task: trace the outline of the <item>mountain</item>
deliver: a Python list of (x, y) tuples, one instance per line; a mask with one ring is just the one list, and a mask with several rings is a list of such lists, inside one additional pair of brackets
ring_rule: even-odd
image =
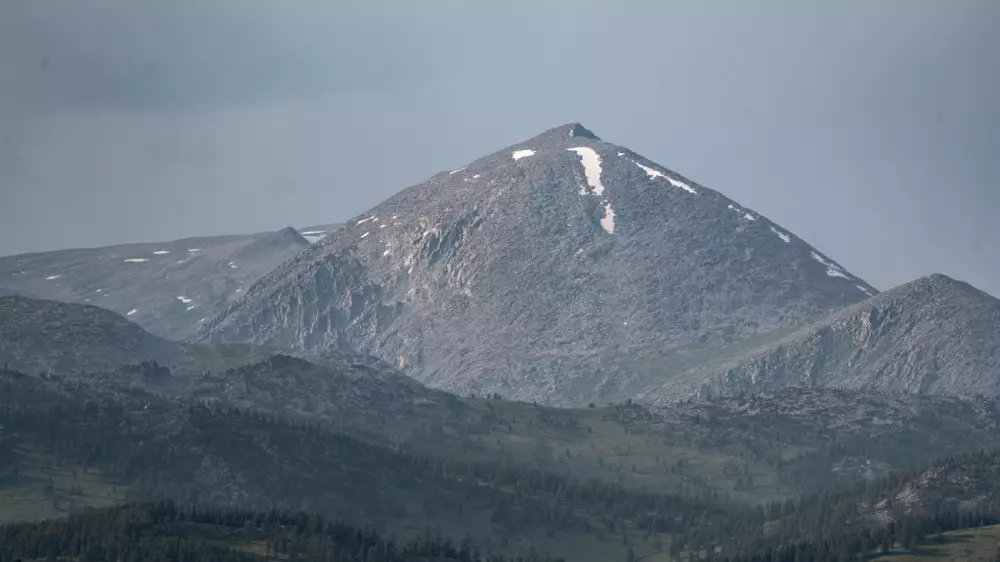
[(694, 400), (657, 408), (628, 404), (602, 408), (560, 409), (506, 400), (461, 398), (423, 386), (378, 358), (350, 352), (313, 352), (297, 358), (248, 344), (179, 344), (153, 335), (120, 316), (98, 307), (16, 297), (0, 298), (0, 361), (5, 369), (60, 384), (86, 385), (87, 391), (108, 399), (142, 393), (185, 404), (205, 403), (294, 420), (305, 420), (415, 453), (493, 461), (503, 459), (546, 470), (637, 487), (712, 495), (722, 494), (751, 503), (797, 494), (925, 463), (934, 457), (1000, 444), (996, 402), (978, 402), (948, 397), (905, 396), (822, 388), (795, 388), (741, 398)]
[(662, 378), (670, 361), (760, 333), (800, 325), (872, 295), (877, 290), (772, 221), (629, 150), (601, 140), (577, 123), (554, 129), (399, 192), (254, 283), (244, 296), (202, 326), (199, 341), (245, 341), (297, 350), (351, 349), (379, 356), (427, 384), (463, 394), (499, 393), (507, 397), (563, 405), (625, 399), (651, 380)]
[(188, 363), (191, 359), (184, 346), (151, 334), (117, 314), (101, 307), (14, 296), (0, 297), (0, 360), (5, 368), (35, 374), (56, 372), (66, 374), (105, 370), (145, 361), (154, 361), (166, 365), (177, 365)]
[(178, 343), (155, 336), (121, 316), (100, 307), (12, 296), (0, 298), (0, 364), (4, 369), (52, 379), (74, 380), (106, 393), (139, 389), (168, 397), (215, 402), (295, 418), (309, 418), (332, 422), (399, 440), (413, 437), (428, 424), (459, 424), (479, 414), (452, 395), (427, 388), (376, 358), (347, 352), (316, 354), (309, 360), (280, 354), (268, 349), (242, 344), (198, 344)]
[[(3, 369), (0, 388), (0, 520), (40, 518), (133, 500), (170, 498), (183, 503), (258, 509), (308, 509), (397, 533), (418, 534), (427, 524), (457, 538), (468, 534), (502, 552), (549, 551), (585, 560), (624, 558), (631, 547), (639, 555), (659, 556), (670, 538), (685, 532), (684, 544), (704, 546), (740, 530), (759, 526), (747, 504), (767, 505), (927, 463), (931, 458), (1000, 445), (1000, 409), (996, 401), (821, 388), (792, 388), (745, 397), (699, 399), (653, 409), (633, 402), (605, 408), (561, 409), (495, 399), (460, 398), (426, 388), (377, 358), (344, 352), (314, 352), (301, 359), (244, 344), (178, 344), (152, 335), (120, 316), (95, 306), (10, 297), (0, 299), (0, 361), (48, 366), (44, 377)], [(173, 368), (150, 362), (152, 356), (173, 364)], [(652, 514), (663, 526), (649, 527)]]
[(699, 443), (702, 449), (735, 452), (734, 447), (746, 448), (740, 458), (753, 457), (766, 459), (772, 470), (782, 474), (781, 484), (794, 486), (799, 492), (830, 490), (835, 486), (874, 479), (890, 472), (917, 468), (941, 457), (1000, 447), (1000, 403), (995, 399), (970, 399), (958, 397), (898, 394), (868, 390), (797, 387), (744, 396), (693, 400), (644, 409), (637, 406), (631, 411), (654, 413), (643, 417), (645, 431), (681, 435), (688, 443)]
[[(745, 346), (718, 350), (716, 354), (678, 379), (690, 382), (688, 388), (704, 394), (737, 395), (791, 386), (823, 386), (911, 393), (1000, 396), (1000, 300), (965, 283), (937, 274), (896, 287), (789, 334), (780, 334), (753, 347)], [(644, 400), (668, 402), (681, 391), (677, 386), (653, 388), (640, 394)]]
[[(215, 314), (240, 297), (245, 288), (282, 262), (310, 246), (310, 241), (291, 227), (279, 231), (245, 235), (191, 238), (167, 242), (123, 245), (89, 249), (73, 249), (0, 257), (0, 295), (6, 293), (69, 302), (94, 304), (124, 315), (157, 335), (173, 339), (183, 339), (195, 333), (200, 321)], [(321, 225), (304, 229), (311, 240), (317, 240), (336, 229), (338, 225)]]

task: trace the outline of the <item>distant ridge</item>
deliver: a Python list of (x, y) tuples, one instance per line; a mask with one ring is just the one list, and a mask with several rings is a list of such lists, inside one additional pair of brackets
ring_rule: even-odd
[(254, 234), (188, 238), (165, 242), (134, 244), (96, 248), (60, 250), (0, 257), (0, 284), (8, 293), (75, 303), (97, 305), (124, 315), (154, 333), (172, 339), (185, 339), (195, 334), (202, 319), (210, 317), (241, 296), (248, 286), (285, 260), (297, 254), (339, 227), (335, 224), (308, 228), (309, 239), (290, 226), (278, 231)]

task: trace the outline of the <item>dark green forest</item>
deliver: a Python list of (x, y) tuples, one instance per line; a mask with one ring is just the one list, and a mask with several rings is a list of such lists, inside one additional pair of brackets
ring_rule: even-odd
[(291, 561), (360, 562), (472, 561), (485, 559), (493, 562), (546, 561), (552, 559), (535, 556), (508, 558), (498, 555), (486, 558), (468, 541), (455, 542), (429, 531), (403, 542), (384, 537), (376, 531), (358, 529), (339, 521), (328, 521), (318, 515), (272, 511), (265, 514), (232, 510), (202, 509), (196, 507), (180, 508), (170, 501), (153, 504), (131, 504), (39, 523), (28, 523), (0, 526), (0, 562), (68, 559), (83, 562), (115, 561), (130, 562), (253, 562), (278, 559)]
[[(422, 455), (312, 420), (294, 419), (207, 402), (162, 398), (137, 389), (98, 393), (84, 384), (8, 374), (0, 380), (0, 497), (47, 502), (70, 517), (38, 523), (14, 523), (3, 526), (7, 559), (118, 556), (111, 559), (244, 560), (275, 554), (313, 560), (375, 560), (458, 559), (474, 555), (487, 559), (560, 557), (570, 560), (731, 560), (735, 562), (861, 559), (914, 546), (950, 530), (996, 523), (1000, 518), (1000, 455), (984, 452), (948, 457), (925, 467), (797, 498), (750, 505), (696, 489), (663, 493), (597, 479), (577, 479), (569, 471), (553, 472), (510, 460)], [(105, 498), (84, 490), (86, 482), (100, 482)], [(232, 547), (234, 532), (254, 547)], [(117, 504), (91, 513), (87, 506)], [(336, 522), (301, 525), (301, 520)], [(346, 542), (330, 535), (359, 537)]]

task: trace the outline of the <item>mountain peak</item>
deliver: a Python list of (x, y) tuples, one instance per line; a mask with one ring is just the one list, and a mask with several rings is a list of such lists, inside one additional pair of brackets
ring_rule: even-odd
[(934, 295), (938, 298), (945, 298), (963, 295), (975, 299), (984, 299), (991, 302), (997, 300), (992, 296), (966, 282), (958, 280), (941, 273), (933, 273), (889, 290), (887, 298), (893, 298), (899, 296), (911, 298), (915, 295), (924, 293)]
[(254, 253), (278, 248), (293, 247), (305, 248), (311, 246), (310, 242), (306, 239), (293, 227), (286, 227), (276, 231), (262, 233), (255, 236), (253, 241), (236, 253), (240, 257)]
[(568, 405), (627, 398), (640, 377), (663, 377), (654, 367), (637, 375), (636, 365), (671, 364), (689, 352), (825, 317), (829, 312), (863, 300), (875, 290), (831, 259), (765, 218), (635, 153), (600, 140), (585, 126), (574, 122), (555, 127), (396, 193), (258, 281), (239, 302), (205, 323), (198, 338), (207, 341), (248, 341), (308, 352), (344, 349), (376, 355), (428, 384), (463, 393), (501, 392), (505, 396)]
[[(1000, 390), (1000, 301), (966, 283), (935, 273), (882, 292), (863, 302), (836, 312), (824, 319), (748, 353), (736, 345), (732, 357), (718, 351), (714, 362), (718, 367), (701, 393), (707, 395), (736, 395), (792, 386), (827, 386), (855, 389), (868, 388), (883, 392), (902, 393), (998, 396)], [(688, 374), (688, 380), (696, 380), (699, 376)]]
[(596, 134), (579, 123), (573, 123), (560, 127), (568, 129), (566, 134), (571, 137), (582, 137), (589, 138), (593, 140), (601, 140)]
[(572, 139), (584, 138), (596, 141), (602, 140), (596, 134), (579, 123), (575, 122), (564, 124), (547, 130), (523, 142), (544, 146), (554, 144), (564, 144)]
[(966, 284), (942, 273), (933, 273), (917, 280), (919, 282), (943, 286), (961, 286)]

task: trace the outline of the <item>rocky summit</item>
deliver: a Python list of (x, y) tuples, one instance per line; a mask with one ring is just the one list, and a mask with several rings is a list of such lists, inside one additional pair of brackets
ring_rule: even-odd
[(174, 339), (183, 339), (195, 334), (202, 319), (212, 316), (240, 297), (247, 287), (283, 261), (293, 256), (338, 227), (338, 225), (320, 225), (298, 231), (290, 227), (278, 231), (253, 234), (189, 238), (167, 242), (129, 244), (97, 248), (71, 249), (0, 257), (0, 294), (18, 294), (31, 297), (100, 306), (123, 315), (159, 336)]
[(691, 358), (729, 343), (809, 322), (874, 295), (876, 289), (800, 238), (751, 209), (623, 147), (606, 142), (578, 123), (553, 129), (401, 191), (260, 279), (237, 301), (202, 326), (199, 341), (241, 340), (302, 351), (349, 349), (376, 355), (432, 386), (464, 394), (498, 393), (506, 397), (566, 406), (622, 399), (682, 371)]

